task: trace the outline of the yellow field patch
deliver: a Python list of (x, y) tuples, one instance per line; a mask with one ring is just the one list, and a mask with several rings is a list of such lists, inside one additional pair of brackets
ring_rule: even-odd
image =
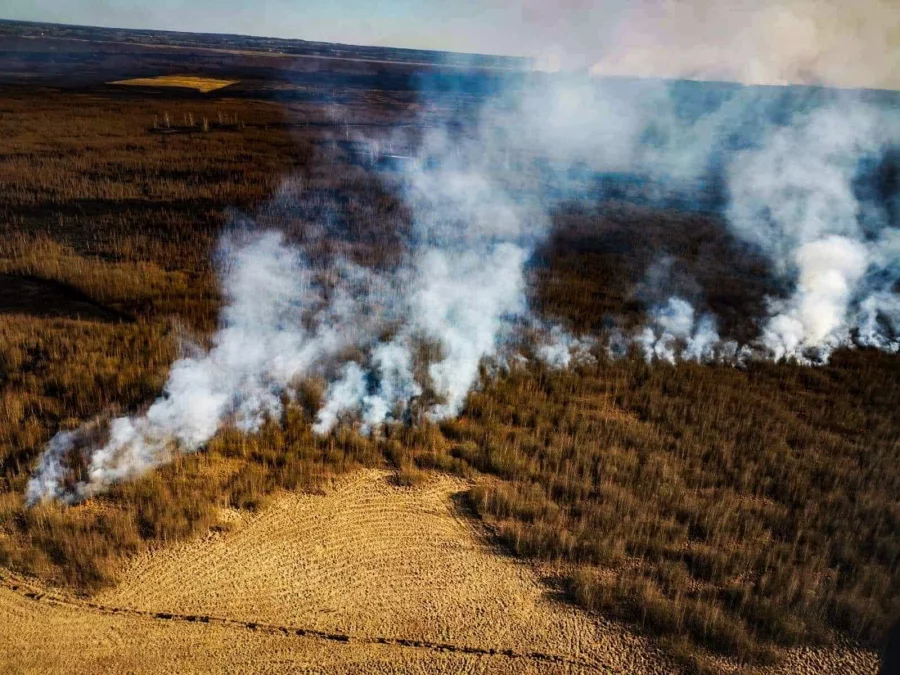
[[(472, 484), (459, 478), (431, 472), (419, 487), (399, 487), (387, 471), (366, 470), (341, 477), (320, 494), (280, 493), (257, 514), (233, 511), (223, 519), (232, 526), (140, 554), (123, 567), (119, 584), (87, 599), (42, 586), (0, 568), (0, 652), (5, 672), (75, 673), (244, 672), (322, 672), (368, 675), (439, 672), (527, 675), (664, 675), (677, 671), (650, 638), (557, 600), (544, 580), (560, 573), (551, 562), (540, 568), (515, 560), (498, 547), (481, 521), (471, 518), (459, 498)], [(782, 666), (740, 670), (747, 675), (830, 675), (877, 673), (878, 654), (848, 644), (787, 649)], [(738, 670), (719, 660), (722, 673)]]
[(138, 78), (111, 82), (108, 84), (121, 85), (173, 87), (190, 88), (205, 93), (226, 87), (237, 82), (237, 80), (226, 80), (184, 75), (168, 75), (148, 78)]

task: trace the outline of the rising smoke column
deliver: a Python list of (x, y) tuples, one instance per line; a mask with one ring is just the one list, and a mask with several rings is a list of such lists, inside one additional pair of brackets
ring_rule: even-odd
[[(57, 434), (48, 445), (27, 488), (26, 500), (31, 504), (51, 497), (74, 503), (104, 490), (109, 484), (132, 479), (169, 460), (173, 450), (196, 452), (227, 422), (246, 432), (256, 432), (267, 418), (280, 419), (284, 396), (292, 396), (293, 386), (299, 379), (312, 376), (330, 378), (337, 372), (344, 374), (320, 415), (320, 420), (335, 408), (335, 397), (354, 395), (368, 406), (366, 421), (369, 426), (384, 421), (393, 402), (407, 400), (420, 391), (411, 379), (408, 351), (401, 342), (380, 343), (380, 336), (404, 320), (406, 312), (398, 285), (403, 276), (378, 274), (342, 259), (331, 261), (327, 268), (316, 268), (278, 232), (244, 233), (224, 238), (219, 255), (225, 304), (219, 328), (208, 351), (195, 347), (173, 364), (162, 394), (143, 414), (112, 419), (105, 434), (99, 433), (97, 424)], [(379, 388), (369, 392), (360, 364), (342, 361), (342, 353), (351, 347), (371, 355), (370, 363), (378, 372)], [(67, 479), (69, 454), (81, 453), (87, 466), (86, 477), (74, 483)]]
[[(812, 104), (802, 98), (790, 102), (787, 121), (779, 123), (763, 118), (757, 125), (763, 130), (745, 141), (750, 147), (725, 154), (712, 143), (700, 143), (722, 159), (728, 194), (726, 224), (737, 237), (765, 254), (772, 263), (772, 272), (788, 288), (788, 297), (768, 298), (768, 315), (761, 321), (759, 338), (743, 347), (718, 337), (713, 316), (697, 317), (693, 306), (678, 296), (650, 309), (647, 325), (632, 338), (647, 359), (673, 363), (678, 360), (742, 362), (751, 359), (789, 360), (803, 364), (826, 363), (836, 348), (858, 345), (894, 352), (900, 350), (900, 303), (896, 290), (900, 274), (900, 235), (889, 205), (863, 202), (859, 193), (871, 192), (873, 177), (867, 170), (883, 161), (900, 140), (900, 121), (892, 111), (863, 102), (856, 94)], [(733, 115), (734, 102), (722, 106), (733, 110), (723, 117), (718, 111), (703, 123), (726, 131), (745, 115)]]
[(896, 296), (892, 290), (898, 279), (898, 231), (884, 211), (865, 214), (854, 189), (854, 181), (865, 162), (881, 159), (891, 144), (900, 140), (898, 122), (866, 104), (831, 105), (800, 116), (789, 125), (772, 129), (760, 147), (737, 154), (727, 171), (730, 200), (727, 216), (733, 232), (756, 246), (772, 260), (776, 273), (793, 282), (794, 292), (786, 299), (770, 300), (770, 315), (763, 326), (760, 343), (768, 356), (807, 362), (826, 361), (835, 348), (856, 343), (896, 351), (898, 318)]
[[(787, 287), (788, 297), (768, 298), (768, 315), (761, 321), (759, 338), (743, 347), (717, 336), (714, 316), (698, 316), (690, 302), (675, 296), (649, 310), (647, 325), (631, 338), (647, 359), (674, 363), (678, 360), (741, 362), (751, 359), (787, 360), (804, 364), (826, 363), (837, 347), (867, 346), (893, 352), (900, 350), (900, 302), (896, 290), (900, 274), (900, 233), (886, 204), (863, 203), (859, 194), (870, 190), (874, 177), (865, 170), (879, 164), (900, 141), (900, 122), (894, 112), (862, 101), (856, 94), (819, 102), (788, 98), (787, 120), (779, 123), (763, 118), (756, 123), (760, 130), (746, 139), (747, 148), (725, 153), (693, 124), (691, 134), (702, 141), (688, 152), (698, 158), (716, 152), (723, 166), (729, 200), (724, 215), (732, 233), (766, 255), (771, 262), (773, 274)], [(747, 115), (735, 113), (734, 99), (701, 122), (721, 136)], [(662, 154), (676, 153), (668, 162), (679, 166), (680, 147), (662, 147)]]
[[(594, 86), (558, 78), (543, 90), (535, 89), (525, 100), (548, 109), (558, 123), (528, 130), (554, 156), (587, 162), (595, 172), (625, 175), (681, 191), (687, 203), (706, 210), (702, 191), (712, 177), (724, 184), (725, 207), (721, 215), (732, 233), (767, 256), (789, 297), (771, 298), (756, 341), (740, 346), (718, 335), (715, 317), (697, 311), (688, 300), (675, 294), (649, 308), (645, 325), (629, 335), (613, 335), (610, 354), (624, 354), (631, 343), (650, 361), (744, 362), (749, 359), (783, 359), (808, 364), (826, 362), (836, 347), (858, 345), (893, 351), (900, 349), (900, 316), (896, 289), (900, 275), (900, 236), (897, 221), (898, 194), (873, 196), (873, 169), (900, 146), (900, 119), (894, 106), (872, 103), (864, 93), (806, 89), (784, 90), (741, 88), (698, 90), (696, 85), (600, 82)], [(665, 294), (665, 279), (655, 290)]]
[[(334, 355), (348, 345), (363, 341), (390, 316), (392, 293), (366, 271), (340, 260), (332, 272), (341, 282), (331, 288), (300, 253), (284, 243), (282, 235), (271, 232), (256, 235), (246, 234), (224, 238), (220, 248), (224, 306), (219, 329), (208, 352), (195, 347), (172, 365), (163, 393), (142, 415), (115, 418), (110, 422), (106, 442), (96, 445), (98, 435), (93, 425), (71, 432), (60, 432), (50, 441), (27, 488), (27, 502), (34, 503), (50, 496), (74, 502), (95, 494), (115, 482), (129, 480), (168, 460), (173, 449), (191, 453), (206, 443), (227, 420), (249, 433), (258, 429), (267, 417), (279, 417), (282, 411), (282, 395), (294, 378), (322, 372)], [(72, 485), (66, 482), (68, 453), (81, 451), (87, 463), (87, 478)]]
[(404, 322), (389, 345), (379, 345), (367, 367), (351, 366), (330, 386), (313, 430), (325, 434), (337, 424), (341, 413), (361, 412), (365, 431), (381, 423), (400, 418), (407, 412), (411, 399), (421, 394), (423, 383), (413, 381), (413, 350), (418, 340), (437, 345), (442, 355), (427, 366), (428, 384), (439, 400), (424, 411), (429, 420), (437, 421), (458, 415), (478, 375), (482, 358), (496, 356), (506, 324), (527, 314), (524, 267), (534, 248), (548, 230), (548, 217), (541, 204), (522, 194), (514, 195), (498, 174), (497, 120), (482, 119), (472, 136), (451, 136), (442, 130), (432, 131), (423, 139), (417, 162), (405, 175), (404, 198), (414, 214), (408, 266), (401, 272), (404, 279)]
[[(414, 215), (413, 231), (400, 267), (386, 271), (367, 270), (340, 258), (317, 266), (276, 232), (246, 233), (224, 238), (219, 257), (225, 303), (220, 326), (208, 351), (196, 348), (173, 364), (162, 395), (142, 414), (112, 419), (104, 435), (94, 423), (76, 431), (58, 433), (49, 443), (28, 486), (26, 498), (32, 504), (47, 498), (76, 502), (168, 461), (173, 450), (192, 452), (201, 448), (227, 422), (247, 432), (257, 431), (267, 418), (278, 419), (299, 378), (322, 377), (329, 383), (312, 431), (325, 435), (348, 416), (366, 434), (386, 423), (406, 420), (413, 402), (429, 389), (425, 417), (435, 421), (458, 415), (478, 376), (483, 358), (497, 356), (511, 324), (527, 315), (524, 264), (548, 229), (548, 217), (540, 204), (515, 192), (495, 174), (496, 150), (490, 127), (477, 124), (472, 136), (453, 138), (437, 130), (425, 137), (417, 163), (404, 176), (403, 195)], [(437, 349), (423, 382), (416, 377), (416, 358), (427, 344)], [(85, 477), (72, 483), (68, 466), (72, 453), (80, 453), (87, 468)], [(559, 345), (553, 358), (565, 361)]]
[[(900, 325), (898, 223), (880, 214), (873, 220), (860, 211), (853, 184), (862, 163), (900, 144), (896, 102), (877, 111), (854, 94), (841, 105), (827, 105), (808, 115), (800, 98), (789, 123), (776, 122), (739, 93), (713, 114), (686, 121), (673, 115), (664, 95), (644, 106), (614, 95), (598, 105), (576, 106), (576, 123), (593, 115), (600, 121), (607, 155), (624, 160), (628, 170), (640, 167), (642, 157), (670, 167), (681, 167), (685, 176), (702, 173), (702, 164), (713, 158), (725, 169), (731, 199), (727, 216), (735, 234), (766, 252), (780, 278), (794, 290), (788, 299), (773, 299), (758, 340), (735, 351), (736, 358), (788, 359), (803, 363), (824, 363), (836, 347), (855, 344), (890, 351), (900, 351)], [(629, 3), (614, 1), (600, 3), (525, 3), (536, 16), (526, 43), (551, 51), (556, 66), (593, 57), (595, 75), (735, 81), (750, 84), (801, 84), (898, 89), (899, 14), (894, 0), (865, 0), (851, 4), (837, 0), (762, 0), (746, 3), (656, 1)], [(681, 320), (678, 339), (664, 325), (675, 317), (688, 317), (684, 299), (673, 296), (668, 302), (649, 309), (648, 326), (624, 341), (637, 344), (650, 359), (697, 358), (697, 351), (685, 348), (689, 333), (711, 334), (701, 326), (687, 328)], [(734, 157), (722, 141), (730, 133), (744, 134), (750, 127), (771, 128), (761, 144)], [(660, 126), (678, 140), (648, 154), (639, 140), (647, 130)], [(593, 145), (582, 136), (576, 143)], [(565, 114), (557, 128), (565, 128)]]
[(732, 362), (739, 356), (738, 343), (720, 338), (715, 317), (710, 314), (703, 314), (698, 317), (695, 309), (691, 303), (681, 297), (673, 296), (664, 304), (653, 307), (649, 313), (649, 321), (639, 332), (634, 339), (647, 363), (657, 360), (674, 365), (678, 361), (692, 361), (706, 363), (718, 361)]

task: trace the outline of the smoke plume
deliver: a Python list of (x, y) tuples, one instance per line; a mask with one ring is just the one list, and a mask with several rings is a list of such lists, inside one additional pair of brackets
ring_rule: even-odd
[(649, 308), (646, 322), (632, 334), (613, 337), (609, 352), (618, 355), (633, 345), (646, 360), (738, 363), (755, 358), (821, 363), (838, 347), (860, 345), (898, 351), (900, 254), (895, 195), (872, 187), (885, 156), (900, 143), (896, 110), (858, 97), (806, 92), (775, 95), (759, 89), (686, 87), (677, 83), (608, 81), (537, 75), (486, 100), (474, 123), (428, 130), (407, 162), (399, 190), (413, 217), (400, 263), (389, 269), (369, 269), (339, 257), (318, 262), (277, 233), (238, 229), (223, 240), (218, 258), (225, 302), (220, 326), (208, 350), (192, 347), (173, 365), (162, 395), (143, 413), (57, 434), (49, 443), (27, 488), (29, 504), (49, 498), (78, 501), (166, 462), (173, 451), (196, 452), (226, 423), (252, 433), (269, 418), (277, 419), (299, 383), (314, 376), (328, 383), (312, 430), (325, 435), (344, 422), (372, 434), (385, 424), (450, 418), (460, 413), (486, 362), (504, 363), (514, 354), (516, 330), (525, 326), (541, 334), (532, 354), (557, 369), (588, 359), (594, 337), (576, 338), (530, 314), (526, 297), (527, 264), (536, 246), (548, 235), (553, 207), (578, 192), (565, 182), (569, 168), (583, 164), (591, 175), (620, 175), (678, 190), (700, 204), (718, 180), (724, 184), (723, 222), (737, 237), (766, 255), (786, 292), (771, 299), (756, 340), (741, 345), (720, 333), (716, 317), (675, 294)]
[(732, 341), (723, 341), (719, 336), (715, 318), (707, 313), (697, 317), (694, 307), (684, 299), (672, 296), (665, 305), (654, 307), (650, 313), (650, 320), (634, 339), (647, 362), (658, 360), (673, 364), (680, 360), (685, 361), (708, 362), (733, 360), (737, 354), (737, 344)]
[[(225, 304), (219, 329), (208, 352), (195, 347), (173, 364), (162, 394), (143, 415), (116, 418), (109, 425), (107, 442), (93, 447), (98, 435), (92, 427), (58, 434), (49, 444), (28, 487), (27, 500), (32, 503), (50, 496), (74, 502), (90, 496), (113, 483), (130, 479), (166, 461), (174, 448), (193, 453), (211, 438), (227, 419), (245, 431), (256, 431), (268, 416), (278, 417), (282, 408), (282, 395), (293, 378), (322, 369), (325, 361), (367, 330), (364, 308), (377, 307), (378, 286), (368, 282), (366, 273), (349, 265), (334, 271), (342, 280), (326, 303), (324, 282), (296, 250), (291, 249), (276, 232), (223, 240), (220, 253)], [(83, 452), (87, 461), (86, 476), (74, 482), (67, 480), (66, 458), (72, 451)]]
[(864, 212), (853, 186), (861, 167), (884, 156), (891, 144), (900, 140), (897, 122), (872, 107), (860, 104), (831, 106), (799, 117), (789, 126), (772, 129), (760, 148), (739, 153), (730, 165), (728, 180), (731, 197), (728, 218), (734, 232), (769, 255), (778, 273), (795, 280), (795, 290), (789, 298), (771, 301), (771, 316), (763, 328), (761, 343), (775, 359), (826, 360), (833, 349), (854, 342), (896, 350), (896, 317), (891, 302), (885, 302), (897, 280), (896, 268), (900, 258), (890, 244), (898, 236), (887, 212)]
[[(312, 376), (329, 382), (312, 431), (325, 435), (345, 419), (367, 434), (384, 424), (405, 421), (415, 412), (435, 422), (458, 414), (477, 379), (482, 360), (496, 357), (518, 321), (529, 322), (525, 291), (525, 264), (537, 243), (547, 234), (549, 218), (540, 204), (493, 169), (498, 149), (491, 126), (482, 124), (471, 137), (452, 138), (440, 130), (424, 137), (418, 154), (404, 176), (402, 193), (413, 214), (413, 227), (401, 265), (383, 271), (364, 268), (340, 258), (315, 263), (277, 232), (237, 231), (223, 240), (218, 257), (225, 302), (220, 326), (208, 351), (193, 346), (172, 367), (162, 395), (143, 414), (113, 419), (103, 434), (95, 425), (59, 434), (50, 441), (27, 488), (27, 501), (32, 504), (48, 498), (77, 502), (167, 461), (174, 449), (188, 453), (200, 449), (224, 423), (252, 433), (269, 418), (278, 419), (297, 382)], [(569, 362), (568, 350), (582, 345), (556, 328), (541, 352), (557, 366)], [(79, 453), (86, 468), (81, 478), (71, 479), (71, 453)]]

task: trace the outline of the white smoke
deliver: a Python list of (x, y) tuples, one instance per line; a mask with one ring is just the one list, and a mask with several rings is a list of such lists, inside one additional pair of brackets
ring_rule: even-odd
[(575, 337), (558, 325), (554, 325), (548, 330), (541, 331), (541, 344), (537, 347), (536, 356), (541, 362), (554, 369), (564, 369), (574, 365), (589, 365), (597, 362), (591, 350), (597, 342), (589, 336)]
[(630, 84), (612, 81), (590, 84), (558, 78), (554, 84), (526, 93), (527, 104), (546, 109), (554, 122), (527, 130), (564, 169), (567, 161), (585, 161), (597, 172), (625, 172), (636, 182), (660, 177), (667, 186), (700, 193), (713, 168), (724, 178), (728, 202), (724, 215), (731, 232), (770, 259), (773, 273), (789, 291), (789, 298), (769, 298), (769, 316), (764, 319), (757, 339), (740, 347), (730, 339), (720, 339), (714, 316), (698, 316), (687, 300), (678, 296), (650, 308), (646, 325), (630, 335), (618, 332), (610, 337), (609, 355), (623, 355), (632, 343), (647, 359), (743, 362), (749, 358), (787, 360), (808, 364), (827, 362), (834, 349), (858, 345), (900, 351), (896, 286), (900, 277), (900, 229), (880, 207), (860, 203), (856, 183), (863, 166), (877, 162), (900, 143), (900, 121), (895, 108), (874, 104), (858, 93), (786, 92), (782, 95), (755, 89), (735, 89), (708, 106), (700, 93), (686, 103), (700, 113), (681, 114), (685, 94), (658, 82)]
[[(793, 359), (804, 363), (825, 361), (835, 348), (856, 343), (897, 352), (900, 307), (894, 287), (900, 277), (900, 236), (883, 214), (863, 212), (852, 185), (862, 161), (877, 157), (900, 138), (885, 113), (858, 103), (826, 107), (775, 125), (747, 140), (747, 149), (731, 153), (723, 140), (756, 116), (755, 95), (739, 93), (693, 119), (678, 114), (667, 89), (658, 83), (631, 89), (561, 78), (550, 83), (539, 80), (489, 103), (478, 122), (461, 131), (434, 130), (426, 134), (403, 177), (402, 195), (412, 214), (412, 227), (400, 265), (388, 270), (366, 269), (341, 258), (314, 262), (274, 232), (225, 238), (220, 256), (225, 307), (210, 350), (195, 349), (174, 364), (161, 397), (143, 414), (112, 420), (104, 437), (91, 429), (60, 433), (50, 441), (28, 486), (28, 503), (55, 497), (74, 502), (167, 461), (172, 450), (196, 451), (226, 423), (253, 432), (268, 418), (278, 418), (296, 383), (307, 377), (323, 377), (328, 384), (312, 430), (324, 435), (346, 420), (367, 434), (386, 424), (423, 417), (435, 421), (458, 415), (487, 362), (503, 360), (515, 326), (541, 323), (529, 315), (526, 299), (526, 261), (548, 232), (553, 199), (544, 196), (528, 158), (544, 157), (565, 167), (584, 160), (596, 171), (630, 171), (688, 182), (702, 175), (712, 161), (724, 163), (730, 201), (726, 219), (737, 236), (765, 252), (791, 294), (772, 301), (756, 342), (742, 346), (720, 335), (715, 316), (698, 313), (686, 299), (676, 296), (650, 310), (647, 323), (631, 337), (617, 336), (610, 353), (621, 353), (632, 343), (648, 361), (740, 362), (749, 358)], [(557, 369), (590, 359), (591, 339), (575, 339), (558, 328), (545, 330), (534, 351), (537, 358)], [(68, 456), (81, 453), (87, 470), (74, 477)]]
[(477, 380), (483, 359), (497, 356), (507, 325), (527, 314), (524, 266), (533, 249), (548, 229), (548, 218), (542, 207), (529, 199), (513, 196), (498, 175), (494, 162), (499, 152), (494, 125), (481, 121), (473, 138), (453, 137), (439, 129), (424, 137), (417, 161), (408, 163), (403, 196), (413, 211), (413, 229), (407, 265), (395, 274), (402, 279), (402, 322), (390, 343), (377, 345), (365, 365), (346, 367), (341, 378), (330, 385), (314, 428), (317, 433), (331, 432), (343, 415), (360, 416), (364, 433), (383, 423), (403, 419), (408, 413), (411, 402), (423, 394), (425, 384), (414, 379), (415, 344), (423, 342), (439, 346), (440, 355), (427, 366), (427, 384), (436, 398), (423, 413), (435, 422), (458, 415)]
[(651, 310), (649, 322), (634, 339), (648, 363), (657, 360), (672, 364), (680, 361), (712, 362), (718, 360), (733, 360), (737, 353), (737, 346), (734, 342), (722, 340), (719, 335), (715, 318), (708, 313), (697, 317), (693, 306), (687, 301), (678, 297), (671, 297), (665, 305), (655, 307)]
[[(726, 157), (726, 174), (729, 199), (726, 215), (730, 231), (768, 256), (774, 274), (791, 289), (787, 298), (769, 298), (768, 309), (757, 340), (739, 348), (733, 341), (720, 339), (713, 316), (695, 317), (695, 310), (685, 299), (674, 297), (649, 312), (648, 325), (631, 338), (648, 361), (655, 359), (671, 363), (681, 360), (741, 362), (750, 359), (789, 360), (804, 364), (826, 363), (835, 349), (860, 345), (891, 351), (900, 351), (900, 315), (895, 285), (900, 277), (900, 236), (886, 214), (862, 208), (853, 185), (864, 162), (880, 159), (900, 138), (898, 120), (878, 108), (852, 98), (794, 114), (787, 124), (771, 125), (754, 146)], [(712, 118), (726, 123), (732, 117), (718, 112)], [(701, 154), (712, 145), (702, 142)]]
[[(787, 300), (770, 300), (771, 315), (762, 329), (761, 342), (769, 356), (807, 362), (826, 361), (834, 349), (855, 343), (895, 350), (897, 342), (891, 287), (898, 277), (889, 271), (900, 262), (898, 251), (885, 244), (896, 239), (896, 231), (877, 214), (866, 223), (852, 184), (862, 161), (883, 154), (890, 143), (899, 140), (897, 124), (870, 106), (860, 104), (825, 107), (771, 132), (759, 148), (739, 153), (728, 169), (730, 200), (728, 218), (734, 233), (767, 253), (779, 275), (794, 282), (795, 290)], [(882, 272), (879, 284), (868, 278), (872, 270)]]
[(327, 400), (324, 406), (319, 410), (313, 430), (318, 434), (328, 433), (339, 421), (339, 415), (357, 406), (366, 397), (367, 391), (364, 372), (356, 362), (350, 362), (344, 366), (340, 379), (330, 384), (327, 393)]
[(848, 312), (854, 289), (862, 278), (868, 265), (867, 249), (860, 243), (844, 237), (832, 235), (803, 245), (796, 252), (795, 258), (799, 274), (796, 291), (788, 301), (772, 301), (772, 309), (776, 312), (763, 329), (762, 342), (777, 361), (783, 358), (805, 359), (804, 352), (814, 349), (825, 359), (837, 347), (850, 343), (851, 337)]
[[(515, 193), (496, 172), (494, 162), (498, 151), (487, 125), (479, 125), (471, 138), (453, 138), (438, 130), (423, 139), (419, 157), (408, 165), (402, 193), (413, 214), (413, 226), (401, 265), (389, 270), (365, 269), (342, 259), (314, 263), (275, 232), (226, 238), (220, 257), (225, 304), (219, 328), (208, 351), (196, 349), (173, 365), (162, 395), (144, 414), (111, 420), (105, 443), (80, 431), (60, 433), (48, 444), (27, 490), (29, 504), (51, 497), (75, 502), (168, 461), (171, 451), (196, 452), (226, 422), (253, 433), (269, 418), (280, 418), (284, 399), (292, 396), (295, 382), (314, 375), (329, 382), (312, 431), (325, 435), (346, 419), (367, 434), (384, 424), (408, 420), (414, 404), (422, 398), (421, 414), (435, 422), (458, 414), (479, 377), (483, 360), (497, 357), (515, 322), (527, 316), (525, 262), (548, 229), (549, 218), (540, 203)], [(73, 481), (66, 465), (72, 452), (81, 453), (87, 464), (86, 474)], [(433, 352), (418, 371), (419, 356), (430, 345)]]
[[(335, 271), (345, 279), (326, 303), (324, 284), (301, 254), (284, 243), (281, 234), (270, 232), (255, 236), (225, 239), (222, 245), (224, 306), (221, 328), (212, 339), (212, 346), (207, 352), (196, 348), (173, 364), (162, 395), (144, 414), (111, 420), (107, 442), (94, 448), (83, 431), (61, 432), (49, 443), (28, 486), (27, 498), (30, 503), (52, 496), (71, 501), (88, 497), (113, 483), (130, 479), (168, 460), (172, 448), (191, 453), (206, 443), (227, 420), (246, 431), (256, 431), (267, 417), (279, 417), (282, 411), (282, 396), (294, 378), (319, 372), (340, 350), (359, 341), (384, 320), (383, 290), (358, 268), (341, 262)], [(64, 484), (66, 455), (74, 450), (87, 451), (87, 476), (71, 485)]]
[[(465, 250), (454, 255), (439, 249), (422, 250), (407, 290), (408, 303), (405, 307), (405, 322), (399, 335), (392, 342), (377, 345), (372, 352), (369, 370), (364, 370), (354, 363), (344, 368), (342, 377), (328, 387), (325, 404), (318, 415), (314, 431), (326, 434), (336, 426), (342, 413), (360, 413), (364, 432), (387, 421), (402, 419), (410, 401), (422, 394), (422, 385), (414, 379), (412, 350), (417, 336), (439, 344), (443, 355), (427, 367), (431, 387), (441, 400), (426, 410), (427, 417), (435, 422), (457, 415), (463, 407), (467, 394), (479, 376), (479, 367), (483, 358), (495, 356), (502, 323), (526, 312), (523, 267), (528, 251), (508, 242), (483, 250)], [(368, 382), (377, 383), (371, 391)]]

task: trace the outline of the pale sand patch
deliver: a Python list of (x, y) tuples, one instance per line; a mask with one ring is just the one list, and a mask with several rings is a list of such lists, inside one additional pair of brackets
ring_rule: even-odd
[(183, 75), (168, 75), (154, 77), (123, 80), (110, 82), (109, 84), (118, 85), (143, 86), (170, 87), (190, 88), (205, 93), (226, 87), (239, 82), (235, 80), (226, 80), (195, 76)]
[(286, 673), (385, 674), (408, 673), (509, 673), (525, 675), (572, 673), (568, 666), (495, 656), (476, 655), (383, 645), (342, 643), (215, 624), (163, 621), (149, 617), (100, 613), (76, 606), (59, 605), (27, 598), (6, 588), (0, 588), (0, 670), (4, 673), (49, 673), (93, 675), (99, 673)]
[(404, 488), (393, 485), (387, 472), (365, 470), (340, 481), (324, 495), (290, 494), (282, 496), (257, 517), (222, 537), (194, 541), (139, 557), (132, 563), (118, 587), (95, 598), (101, 604), (160, 612), (219, 616), (344, 633), (362, 638), (376, 636), (461, 645), (475, 648), (545, 653), (592, 663), (614, 672), (645, 673), (670, 671), (649, 642), (615, 627), (603, 626), (581, 611), (551, 596), (532, 566), (500, 553), (483, 535), (477, 523), (462, 513), (458, 495), (470, 486), (458, 478), (435, 474), (422, 488)]

